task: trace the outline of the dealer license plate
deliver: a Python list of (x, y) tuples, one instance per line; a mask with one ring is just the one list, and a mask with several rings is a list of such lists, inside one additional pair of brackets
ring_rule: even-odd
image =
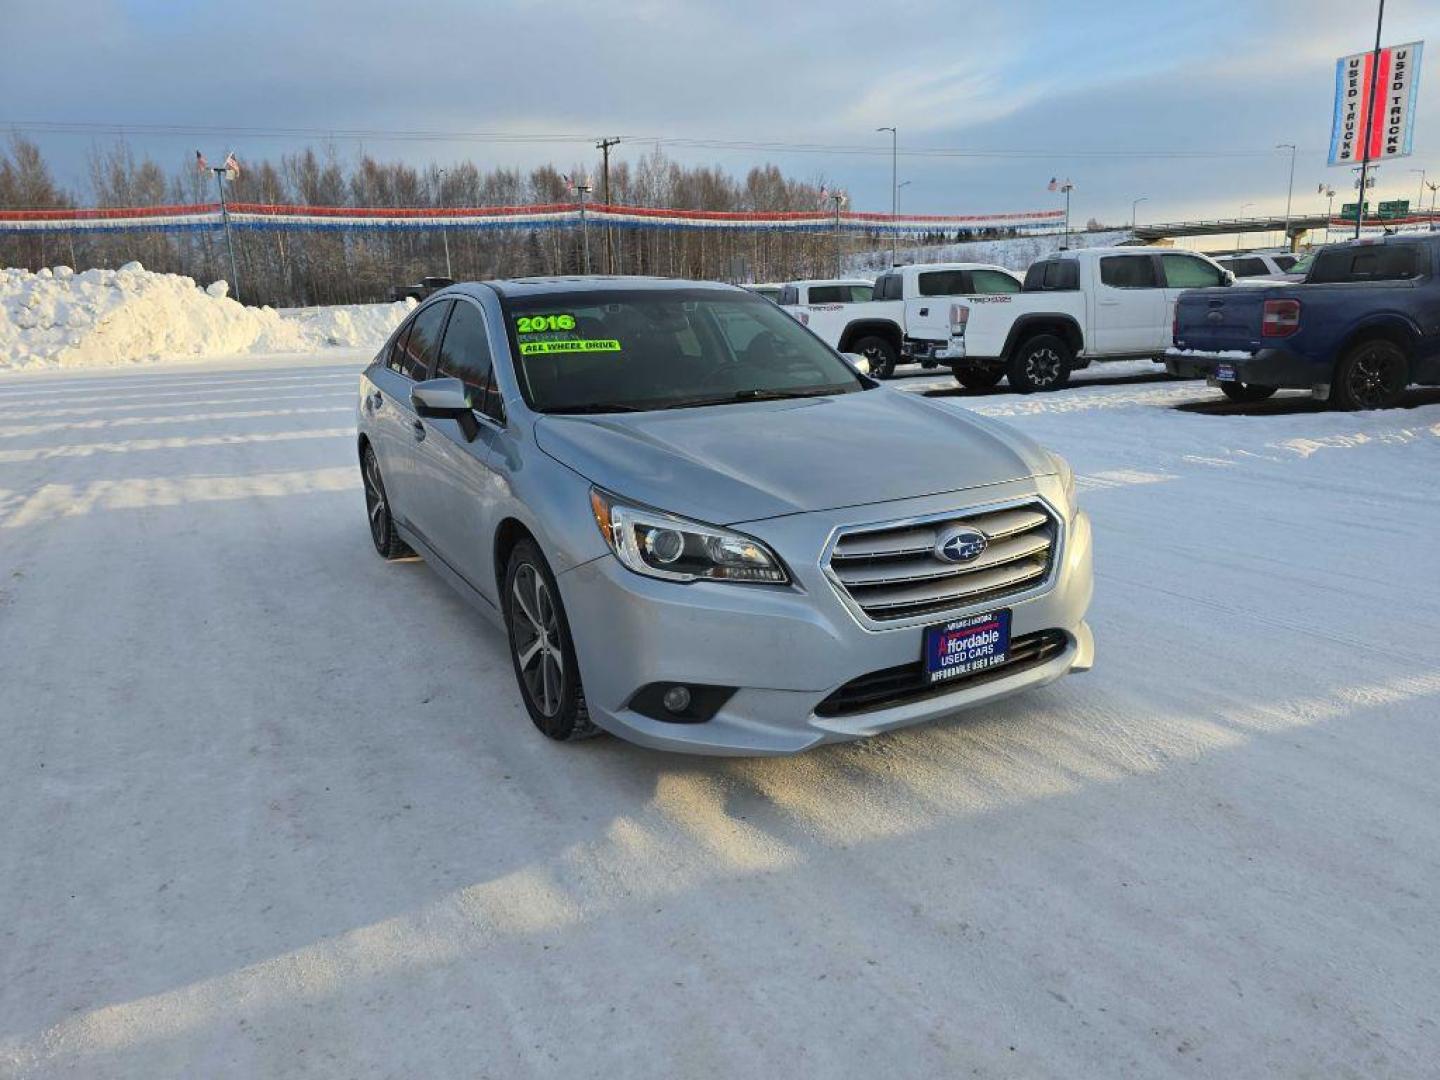
[(1217, 366), (1216, 375), (1217, 380), (1224, 382), (1236, 382), (1240, 381), (1235, 368), (1232, 364), (1226, 364), (1222, 363)]
[(1010, 608), (969, 616), (926, 628), (924, 639), (924, 663), (929, 683), (933, 684), (985, 670), (1005, 663), (1009, 651), (1011, 616)]

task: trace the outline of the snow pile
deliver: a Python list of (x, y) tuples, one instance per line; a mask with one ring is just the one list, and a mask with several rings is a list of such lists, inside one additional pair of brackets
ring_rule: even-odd
[[(942, 245), (901, 247), (898, 252), (899, 262), (925, 264), (947, 262), (970, 262), (991, 264), (1022, 272), (1038, 259), (1056, 252), (1064, 245), (1072, 249), (1115, 246), (1129, 241), (1132, 237), (1128, 229), (1095, 232), (1071, 232), (1067, 238), (1063, 233), (1020, 236), (1006, 239), (969, 241)], [(876, 274), (890, 266), (890, 249), (860, 253), (851, 260), (849, 272)]]
[(32, 272), (16, 269), (0, 269), (0, 369), (39, 366), (107, 366), (164, 358), (178, 360), (259, 352), (312, 352), (333, 345), (358, 347), (378, 345), (412, 306), (414, 302), (310, 309), (284, 314), (268, 307), (249, 308), (229, 298), (227, 282), (216, 282), (202, 291), (191, 278), (147, 271), (136, 261), (115, 270), (93, 269), (77, 274), (64, 266)]

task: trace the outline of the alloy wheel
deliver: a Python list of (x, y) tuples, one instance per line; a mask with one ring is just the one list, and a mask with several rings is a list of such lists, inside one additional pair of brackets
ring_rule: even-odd
[(1403, 365), (1398, 358), (1386, 349), (1372, 346), (1360, 354), (1350, 366), (1347, 382), (1350, 395), (1357, 404), (1366, 409), (1382, 407), (1387, 404), (1403, 390)]
[(533, 565), (525, 562), (514, 574), (510, 607), (511, 642), (522, 677), (533, 704), (547, 718), (553, 717), (561, 710), (565, 689), (565, 667), (557, 609), (547, 583)]
[(362, 478), (372, 536), (377, 547), (384, 547), (387, 538), (388, 520), (388, 508), (375, 454), (373, 450), (366, 453), (362, 471)]
[(1032, 384), (1038, 387), (1048, 386), (1059, 380), (1062, 364), (1061, 359), (1054, 349), (1044, 347), (1031, 352), (1026, 359), (1025, 372)]

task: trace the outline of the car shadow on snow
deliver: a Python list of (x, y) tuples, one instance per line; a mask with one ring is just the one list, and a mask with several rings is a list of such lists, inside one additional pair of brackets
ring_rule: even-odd
[[(1171, 407), (1177, 411), (1204, 415), (1227, 416), (1276, 416), (1313, 414), (1331, 411), (1333, 407), (1327, 402), (1318, 400), (1305, 391), (1281, 391), (1275, 396), (1262, 402), (1245, 404), (1232, 402), (1217, 392), (1213, 398), (1178, 403)], [(1440, 404), (1440, 387), (1411, 387), (1401, 398), (1395, 409), (1408, 410), (1430, 405)]]
[[(1155, 372), (1088, 378), (1073, 382), (1065, 389), (1070, 390), (1094, 387), (1107, 387), (1190, 381), (1196, 381), (1160, 371)], [(985, 389), (970, 389), (958, 385), (920, 391), (925, 397), (953, 397), (974, 398), (1013, 395), (1017, 392), (1004, 382), (994, 387)]]

